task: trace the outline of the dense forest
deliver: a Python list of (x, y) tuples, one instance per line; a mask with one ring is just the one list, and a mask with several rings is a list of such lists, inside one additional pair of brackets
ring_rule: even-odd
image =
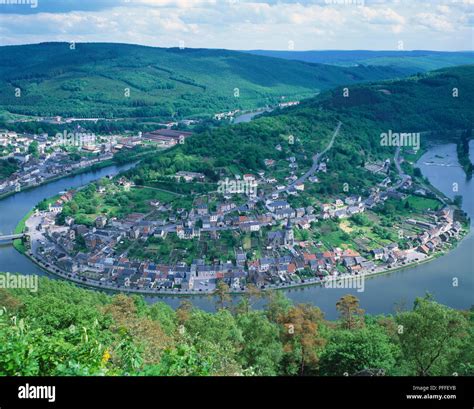
[[(417, 299), (411, 309), (398, 311), (393, 315), (366, 315), (355, 296), (349, 295), (342, 297), (336, 306), (340, 316), (337, 321), (327, 321), (319, 308), (306, 304), (295, 305), (280, 292), (266, 293), (250, 288), (237, 304), (232, 304), (224, 287), (220, 284), (215, 294), (216, 312), (211, 313), (195, 308), (185, 298), (176, 311), (162, 302), (149, 305), (141, 297), (113, 296), (78, 288), (66, 282), (40, 278), (38, 293), (27, 290), (0, 290), (0, 375), (26, 376), (45, 375), (192, 375), (196, 376), (215, 375), (233, 376), (276, 375), (350, 375), (474, 375), (474, 311), (457, 311), (437, 303), (429, 295)], [(257, 300), (265, 303), (265, 310), (257, 310), (252, 307)]]
[(84, 117), (143, 117), (176, 118), (206, 116), (227, 110), (250, 109), (313, 96), (318, 92), (338, 85), (406, 76), (412, 72), (402, 68), (368, 66), (342, 67), (308, 63), (254, 55), (236, 51), (177, 48), (157, 48), (133, 45), (98, 43), (90, 44), (42, 43), (44, 44), (0, 47), (0, 110), (19, 114), (49, 116), (54, 115)]

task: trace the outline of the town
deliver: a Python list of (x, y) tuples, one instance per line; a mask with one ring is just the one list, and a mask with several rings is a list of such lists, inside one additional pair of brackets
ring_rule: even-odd
[[(426, 260), (452, 247), (465, 232), (452, 206), (429, 199), (440, 206), (438, 210), (428, 209), (403, 219), (403, 230), (397, 229), (398, 241), (376, 238), (369, 242), (362, 235), (370, 236), (366, 227), (370, 220), (377, 220), (377, 212), (386, 202), (407, 200), (414, 190), (422, 198), (427, 192), (413, 185), (410, 177), (401, 172), (397, 183), (386, 176), (391, 161), (365, 166), (379, 175), (380, 183), (372, 187), (367, 197), (346, 193), (327, 201), (304, 207), (294, 207), (289, 203), (315, 186), (327, 171), (324, 153), (330, 149), (339, 129), (339, 125), (325, 151), (314, 156), (312, 168), (297, 177), (298, 164), (294, 157), (287, 158), (289, 174), (284, 185), (266, 173), (235, 175), (234, 185), (228, 179), (220, 182), (217, 191), (195, 196), (189, 208), (179, 207), (165, 193), (155, 189), (146, 204), (147, 212), (127, 212), (121, 217), (108, 217), (102, 214), (86, 222), (64, 211), (79, 195), (84, 194), (88, 201), (113, 201), (114, 197), (142, 193), (148, 189), (137, 185), (123, 176), (93, 184), (85, 188), (66, 192), (35, 211), (26, 222), (27, 254), (46, 269), (65, 278), (93, 287), (150, 294), (169, 293), (197, 294), (214, 292), (218, 280), (225, 280), (232, 292), (243, 292), (250, 283), (262, 289), (281, 288), (321, 283), (349, 277), (378, 274)], [(348, 231), (359, 229), (353, 241), (347, 232), (345, 241), (332, 242), (319, 234), (335, 224)], [(142, 136), (173, 145), (189, 134), (155, 132)], [(179, 171), (171, 179), (183, 184), (205, 180), (207, 176), (199, 172)], [(401, 161), (398, 150), (394, 161)], [(265, 161), (271, 167), (272, 161)]]
[[(73, 132), (64, 131), (53, 136), (46, 134), (30, 134), (4, 130), (0, 130), (0, 165), (10, 167), (10, 171), (0, 174), (0, 196), (4, 196), (82, 171), (93, 166), (111, 164), (115, 154), (132, 149), (138, 146), (153, 145), (154, 149), (169, 148), (184, 141), (186, 137), (190, 136), (192, 132), (178, 131), (170, 129), (176, 123), (168, 123), (165, 127), (149, 133), (134, 135), (113, 135), (99, 136), (85, 130), (81, 126), (77, 126)], [(62, 123), (58, 117), (54, 123)]]

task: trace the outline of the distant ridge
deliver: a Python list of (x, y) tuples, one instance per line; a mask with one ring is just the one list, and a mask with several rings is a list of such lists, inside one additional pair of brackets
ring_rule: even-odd
[[(43, 43), (39, 44), (0, 47), (0, 110), (21, 114), (47, 116), (57, 115), (83, 117), (142, 117), (177, 118), (208, 115), (231, 109), (251, 109), (279, 102), (297, 100), (313, 96), (319, 92), (339, 85), (401, 77), (411, 73), (408, 69), (376, 66), (341, 67), (287, 60), (235, 51), (214, 49), (160, 48), (126, 44), (104, 43), (76, 43), (73, 50), (68, 43)], [(15, 97), (15, 88), (21, 89), (21, 98)]]
[(359, 64), (369, 65), (379, 65), (403, 68), (412, 70), (413, 72), (420, 71), (424, 72), (441, 68), (459, 65), (474, 63), (474, 52), (470, 51), (457, 51), (453, 52), (445, 51), (415, 50), (411, 51), (397, 50), (382, 50), (378, 51), (366, 50), (321, 50), (293, 51), (283, 50), (279, 51), (263, 50), (251, 50), (246, 52), (252, 53), (252, 54), (313, 63), (335, 64), (340, 65), (351, 66)]

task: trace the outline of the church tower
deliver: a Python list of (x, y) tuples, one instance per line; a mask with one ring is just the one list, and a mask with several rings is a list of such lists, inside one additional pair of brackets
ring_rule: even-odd
[(288, 217), (287, 223), (285, 229), (284, 240), (284, 244), (287, 246), (291, 246), (291, 248), (294, 244), (294, 235), (291, 221)]

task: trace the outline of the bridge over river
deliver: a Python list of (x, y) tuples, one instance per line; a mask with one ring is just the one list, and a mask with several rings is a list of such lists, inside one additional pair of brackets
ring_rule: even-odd
[(0, 241), (9, 241), (17, 239), (20, 239), (28, 235), (25, 233), (21, 233), (19, 234), (1, 235), (0, 236)]

